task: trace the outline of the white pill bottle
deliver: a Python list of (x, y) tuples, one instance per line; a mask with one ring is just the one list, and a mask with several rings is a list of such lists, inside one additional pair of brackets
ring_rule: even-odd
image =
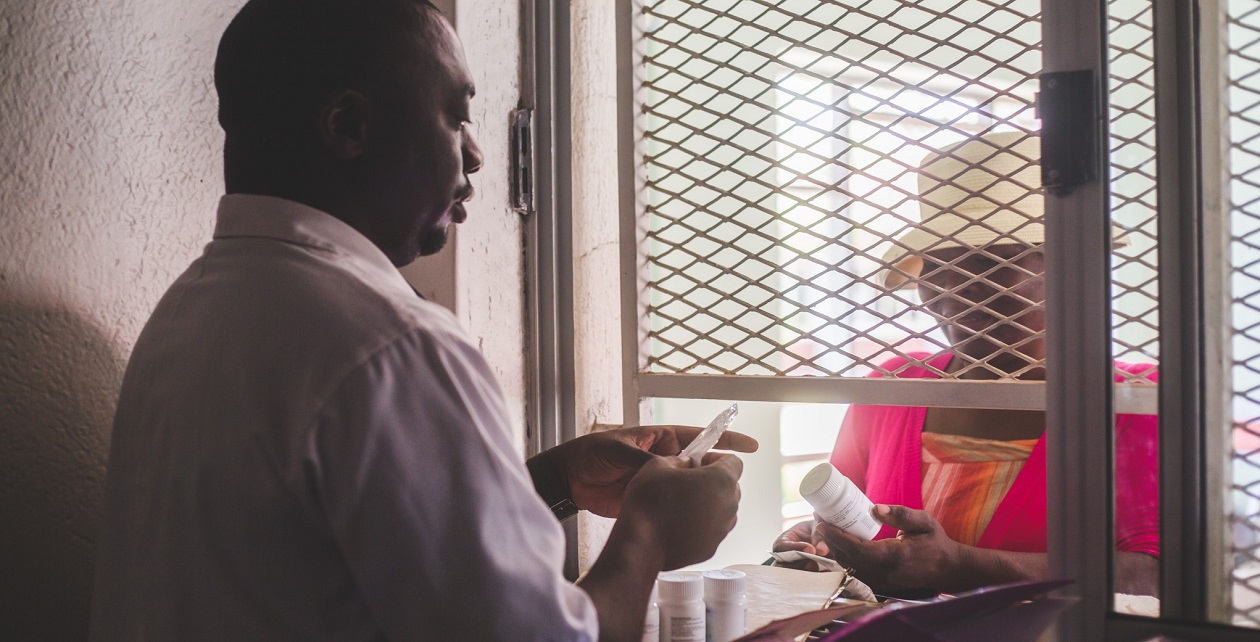
[(746, 573), (736, 570), (713, 570), (703, 572), (705, 609), (706, 613), (706, 642), (730, 642), (746, 634), (748, 605), (746, 595)]
[(703, 599), (703, 587), (701, 575), (693, 573), (663, 573), (658, 576), (659, 642), (705, 642), (705, 605)]
[(643, 631), (642, 642), (659, 642), (660, 636), (658, 600), (658, 590), (657, 585), (654, 581), (646, 612), (645, 623)]
[(842, 474), (831, 463), (822, 463), (810, 470), (801, 482), (800, 491), (802, 496), (824, 520), (846, 532), (865, 540), (872, 540), (882, 527), (872, 514), (873, 503), (858, 489), (854, 483)]

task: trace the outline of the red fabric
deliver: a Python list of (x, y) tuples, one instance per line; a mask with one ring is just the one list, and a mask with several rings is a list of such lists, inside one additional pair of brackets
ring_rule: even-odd
[[(852, 405), (847, 412), (830, 461), (865, 492), (872, 501), (922, 510), (921, 438), (926, 412), (925, 407)], [(1155, 415), (1116, 415), (1116, 550), (1159, 556), (1158, 423)], [(978, 542), (977, 547), (1020, 552), (1046, 552), (1046, 466), (1044, 433)], [(938, 378), (923, 367), (911, 367), (898, 374), (898, 378)], [(944, 353), (927, 361), (932, 367), (945, 371), (952, 356)], [(1152, 365), (1116, 363), (1118, 368), (1131, 372), (1146, 372)], [(907, 361), (899, 358), (883, 364), (889, 371), (903, 366)], [(885, 525), (875, 539), (895, 537), (896, 531)]]

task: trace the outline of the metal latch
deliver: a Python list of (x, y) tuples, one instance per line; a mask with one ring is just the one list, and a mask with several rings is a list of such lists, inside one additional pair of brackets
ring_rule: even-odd
[(511, 136), (511, 165), (512, 179), (511, 202), (513, 209), (523, 216), (527, 216), (534, 211), (534, 167), (532, 117), (532, 111), (527, 109), (517, 109), (512, 113)]
[(1042, 120), (1041, 141), (1041, 158), (1042, 182), (1046, 192), (1055, 195), (1066, 195), (1078, 186), (1097, 180), (1099, 155), (1097, 143), (1099, 125), (1096, 81), (1093, 69), (1073, 71), (1044, 73), (1040, 77), (1040, 91), (1037, 96), (1037, 116)]

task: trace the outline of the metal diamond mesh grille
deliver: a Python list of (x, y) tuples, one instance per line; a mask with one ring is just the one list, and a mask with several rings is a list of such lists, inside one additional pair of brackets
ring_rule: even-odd
[[(1036, 366), (1041, 341), (1039, 156), (1032, 103), (1040, 61), (1039, 3), (1034, 0), (959, 0), (838, 2), (649, 0), (641, 5), (644, 66), (640, 91), (645, 223), (646, 287), (641, 297), (649, 327), (646, 372), (862, 376), (897, 355), (913, 363), (954, 346), (971, 355), (953, 375), (978, 367), (998, 376), (1017, 376)], [(971, 154), (949, 146), (997, 131), (1008, 136)], [(901, 262), (935, 251), (938, 279), (915, 279), (933, 271)], [(942, 159), (928, 176), (919, 167), (931, 153)], [(898, 290), (884, 287), (889, 274), (908, 283)], [(946, 337), (943, 324), (960, 329)]]
[[(872, 371), (894, 373), (945, 350), (960, 356), (942, 377), (1017, 378), (1041, 367), (1043, 328), (1040, 244), (1043, 237), (1034, 97), (1040, 65), (1039, 0), (644, 0), (638, 4), (638, 84), (642, 287), (638, 295), (646, 334), (641, 371), (653, 373), (862, 376)], [(1113, 279), (1115, 352), (1122, 360), (1152, 362), (1157, 356), (1150, 2), (1113, 1), (1112, 173), (1119, 245)], [(958, 144), (983, 141), (979, 151)]]
[(1126, 381), (1145, 382), (1153, 375), (1158, 357), (1158, 264), (1156, 190), (1154, 46), (1153, 3), (1149, 0), (1111, 0), (1108, 4), (1108, 90), (1111, 191), (1111, 214), (1115, 232), (1122, 235), (1122, 243), (1113, 254), (1112, 287), (1112, 322), (1113, 354), (1116, 359), (1131, 363), (1151, 363), (1151, 368), (1134, 371), (1116, 370)]
[(1231, 142), (1230, 166), (1232, 301), (1233, 333), (1233, 504), (1230, 519), (1234, 538), (1233, 613), (1235, 623), (1260, 627), (1260, 3), (1234, 1), (1229, 3), (1228, 20), (1229, 138)]

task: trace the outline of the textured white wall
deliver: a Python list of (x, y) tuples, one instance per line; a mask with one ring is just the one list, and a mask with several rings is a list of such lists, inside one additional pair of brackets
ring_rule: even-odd
[(510, 115), (520, 102), (520, 3), (500, 0), (454, 0), (457, 26), (477, 90), (473, 103), (474, 130), (486, 159), (483, 169), (473, 178), (477, 193), (469, 206), (467, 222), (461, 225), (455, 237), (455, 312), (475, 342), (486, 355), (505, 392), (515, 428), (515, 444), (524, 453), (524, 352), (525, 319), (524, 298), (524, 226), (518, 214), (511, 210), (509, 174)]
[(110, 422), (126, 356), (157, 298), (208, 238), (221, 185), (221, 137), (216, 125), (211, 63), (217, 38), (239, 2), (134, 0), (45, 0), (0, 2), (0, 224), (0, 570), (0, 639), (77, 639), (86, 632), (94, 546)]
[[(211, 236), (216, 201), (221, 192), (221, 134), (215, 122), (212, 63), (219, 34), (243, 1), (181, 0), (11, 0), (0, 2), (0, 211), (0, 639), (79, 639), (86, 630), (99, 504), (114, 404), (128, 353), (156, 300)], [(519, 96), (519, 10), (515, 3), (461, 0), (457, 9), (479, 91), (475, 106), (487, 165), (477, 179), (479, 194), (455, 247), (457, 271), (438, 285), (456, 293), (456, 311), (497, 370), (520, 426), (523, 415), (523, 335), (521, 226), (507, 207), (507, 115)]]

